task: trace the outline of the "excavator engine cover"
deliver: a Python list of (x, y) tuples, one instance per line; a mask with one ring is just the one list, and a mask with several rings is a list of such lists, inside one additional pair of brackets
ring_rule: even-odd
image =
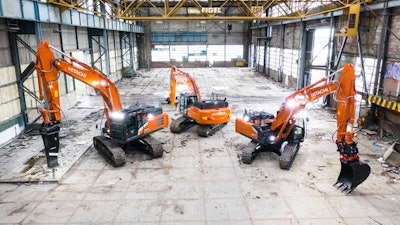
[(228, 102), (221, 100), (208, 100), (204, 101), (198, 101), (194, 103), (194, 107), (195, 107), (202, 110), (209, 109), (213, 109), (224, 108), (228, 107)]
[(270, 126), (271, 123), (275, 116), (269, 113), (262, 111), (254, 111), (250, 110), (249, 112), (245, 111), (244, 118), (248, 118), (248, 121), (252, 123), (256, 126)]

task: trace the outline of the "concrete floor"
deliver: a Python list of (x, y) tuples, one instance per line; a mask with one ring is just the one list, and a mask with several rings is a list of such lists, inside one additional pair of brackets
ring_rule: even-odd
[[(400, 176), (394, 168), (387, 167), (379, 159), (390, 145), (391, 140), (380, 140), (361, 131), (356, 136), (362, 160), (371, 166), (372, 172), (368, 179), (347, 196), (332, 186), (341, 170), (335, 144), (330, 140), (337, 126), (333, 114), (321, 108), (318, 102), (306, 108), (310, 121), (307, 125), (307, 136), (290, 171), (280, 170), (277, 156), (272, 153), (261, 153), (251, 165), (241, 164), (239, 158), (242, 149), (250, 140), (234, 132), (234, 118), (243, 114), (245, 108), (275, 113), (285, 97), (293, 91), (281, 88), (279, 84), (267, 79), (247, 68), (205, 68), (199, 69), (182, 69), (197, 78), (204, 99), (213, 91), (224, 93), (233, 111), (233, 118), (223, 130), (208, 138), (198, 138), (195, 128), (181, 134), (171, 134), (168, 128), (152, 135), (164, 143), (165, 152), (162, 158), (148, 160), (146, 155), (136, 152), (127, 152), (127, 165), (115, 169), (107, 164), (91, 145), (92, 136), (97, 134), (96, 124), (100, 125), (102, 101), (99, 96), (80, 96), (77, 106), (67, 110), (65, 114), (69, 119), (70, 128), (61, 141), (60, 167), (53, 173), (46, 168), (43, 160), (37, 160), (35, 165), (27, 168), (23, 163), (31, 158), (44, 158), (37, 156), (43, 148), (40, 136), (23, 135), (0, 149), (0, 224), (164, 224), (210, 225), (311, 224), (372, 224), (400, 224)], [(124, 106), (131, 105), (137, 102), (150, 104), (157, 103), (168, 96), (169, 69), (155, 69), (141, 72), (142, 76), (131, 79), (123, 79), (118, 85)], [(172, 118), (179, 116), (173, 107), (163, 106)]]

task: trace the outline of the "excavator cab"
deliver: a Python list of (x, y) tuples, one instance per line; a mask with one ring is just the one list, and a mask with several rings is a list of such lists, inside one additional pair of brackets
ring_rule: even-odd
[(153, 138), (150, 134), (164, 128), (168, 125), (168, 116), (163, 112), (161, 107), (136, 105), (128, 108), (117, 111), (111, 113), (110, 118), (110, 127), (107, 126), (108, 122), (103, 129), (104, 135), (94, 137), (93, 140), (95, 148), (101, 153), (105, 155), (107, 160), (115, 167), (124, 165), (126, 162), (125, 151), (128, 146), (133, 146), (148, 153), (154, 158), (161, 157), (163, 154), (163, 148), (160, 142)]
[(291, 132), (288, 137), (288, 141), (291, 142), (295, 143), (299, 143), (304, 141), (305, 133), (305, 119), (303, 118), (297, 118), (296, 121), (296, 123), (293, 128)]
[(142, 106), (132, 106), (126, 109), (123, 109), (117, 112), (112, 113), (111, 118), (111, 127), (109, 135), (119, 143), (122, 144), (133, 141), (139, 137), (139, 135), (143, 135), (143, 132), (147, 132), (143, 128), (144, 124), (148, 123), (148, 126), (155, 126), (153, 132), (157, 130), (162, 129), (164, 121), (152, 121), (155, 117), (162, 114), (162, 108), (153, 106)]
[(198, 102), (198, 96), (196, 95), (185, 93), (181, 93), (179, 97), (179, 109), (180, 113), (186, 114), (187, 113), (187, 109), (197, 102)]

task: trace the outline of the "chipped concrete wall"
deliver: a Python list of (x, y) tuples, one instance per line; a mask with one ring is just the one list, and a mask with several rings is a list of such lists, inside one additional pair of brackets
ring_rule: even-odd
[[(63, 48), (62, 50), (65, 52), (75, 51), (78, 47), (78, 40), (76, 37), (75, 27), (63, 25), (61, 25), (61, 29), (60, 31), (62, 40)], [(86, 38), (87, 40), (87, 37)]]
[[(400, 62), (400, 53), (399, 55), (400, 49), (400, 40), (398, 40), (399, 33), (400, 29), (400, 8), (393, 10), (392, 14), (391, 12), (392, 17), (391, 30), (397, 35), (391, 35), (389, 36), (388, 45), (388, 62), (391, 63), (396, 62)], [(382, 27), (382, 25), (379, 26)]]
[(11, 49), (9, 43), (5, 20), (0, 19), (0, 53), (2, 60), (0, 60), (0, 109), (0, 145), (6, 142), (20, 133), (23, 128), (23, 121), (21, 116), (20, 101), (18, 92), (18, 88), (15, 68), (12, 61), (11, 53)]
[[(121, 79), (122, 75), (122, 62), (121, 55), (120, 34), (117, 32), (110, 31), (109, 33), (108, 31), (108, 44), (109, 48), (110, 68), (111, 76), (114, 81)], [(124, 57), (128, 57), (130, 56), (126, 56)]]
[(282, 82), (283, 85), (290, 88), (297, 88), (297, 79), (299, 67), (298, 61), (300, 57), (300, 47), (302, 31), (300, 24), (292, 23), (294, 24), (288, 24), (284, 26), (279, 25), (273, 26), (272, 33), (269, 45), (267, 49), (267, 54), (269, 54), (269, 62), (267, 62), (266, 74), (272, 79), (276, 81)]
[[(272, 65), (264, 72), (276, 81), (281, 80), (285, 86), (291, 87), (295, 87), (299, 67), (298, 62), (301, 45), (302, 31), (300, 23), (291, 23), (293, 24), (277, 25), (273, 26), (270, 42), (271, 54)], [(380, 34), (383, 26), (379, 21), (372, 13), (367, 11), (361, 13), (361, 18), (359, 28), (361, 39), (362, 54), (364, 58), (376, 58), (378, 53)], [(357, 37), (348, 37), (340, 62), (339, 67), (343, 66), (346, 63), (352, 63), (358, 68), (357, 73), (360, 73), (360, 62), (357, 60), (360, 56), (358, 46)], [(312, 20), (304, 22), (305, 26), (317, 29), (320, 27), (329, 25), (329, 22), (322, 26), (320, 20)], [(335, 37), (334, 49), (334, 53), (337, 57), (340, 51), (344, 37)], [(347, 16), (335, 17), (335, 22), (334, 26), (339, 29), (347, 22)], [(389, 59), (398, 55), (398, 41), (388, 47), (391, 53)], [(366, 68), (367, 72), (367, 76), (371, 77), (375, 71), (374, 68)], [(394, 19), (393, 24), (394, 28), (400, 23), (400, 19)], [(390, 40), (394, 41), (393, 36)], [(256, 35), (253, 31), (253, 37)]]
[(18, 95), (18, 88), (15, 77), (15, 71), (14, 67), (4, 67), (0, 69), (0, 74), (2, 74), (2, 79), (0, 79), (0, 92), (2, 93), (0, 96), (0, 103), (2, 110), (0, 110), (0, 121), (4, 121), (8, 119), (16, 117), (20, 114), (20, 104)]
[[(392, 13), (392, 17), (391, 30), (397, 34), (397, 38), (395, 35), (389, 35), (388, 44), (388, 50), (387, 59), (383, 66), (384, 68), (384, 74), (386, 71), (386, 69), (389, 64), (393, 66), (396, 63), (400, 63), (400, 41), (398, 38), (398, 32), (396, 32), (400, 30), (400, 9), (394, 9)], [(382, 90), (380, 91), (384, 96), (388, 96), (392, 99), (398, 99), (400, 95), (400, 80), (396, 79), (393, 77), (386, 77), (383, 81)], [(398, 74), (394, 76), (398, 79)]]

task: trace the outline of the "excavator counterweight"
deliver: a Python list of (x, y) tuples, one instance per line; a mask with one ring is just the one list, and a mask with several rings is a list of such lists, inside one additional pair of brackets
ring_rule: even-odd
[(279, 163), (281, 169), (290, 169), (297, 154), (300, 148), (300, 143), (304, 141), (305, 133), (304, 119), (296, 117), (297, 113), (305, 108), (306, 104), (322, 97), (332, 94), (337, 102), (337, 141), (336, 139), (337, 150), (340, 154), (341, 170), (339, 176), (335, 185), (344, 192), (349, 193), (355, 189), (360, 184), (367, 179), (371, 170), (368, 165), (359, 160), (357, 144), (353, 139), (355, 131), (351, 129), (354, 122), (355, 110), (355, 94), (356, 96), (355, 83), (356, 78), (353, 65), (347, 63), (343, 68), (330, 75), (330, 77), (342, 72), (341, 76), (336, 80), (328, 81), (328, 78), (324, 78), (289, 95), (275, 116), (271, 114), (264, 112), (245, 111), (243, 118), (236, 118), (235, 125), (235, 131), (251, 139), (251, 144), (247, 145), (243, 150), (241, 159), (243, 163), (251, 164), (259, 152), (266, 151), (274, 152), (280, 156)]

